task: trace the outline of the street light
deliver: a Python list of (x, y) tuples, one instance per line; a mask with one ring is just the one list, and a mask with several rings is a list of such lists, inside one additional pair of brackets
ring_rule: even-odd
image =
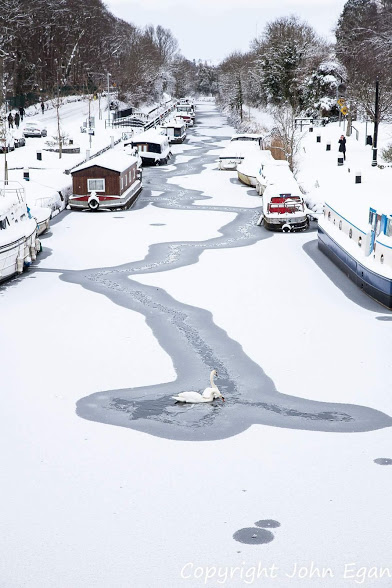
[(110, 126), (110, 93), (109, 95), (110, 89), (110, 78), (111, 74), (109, 73), (107, 73), (107, 93), (108, 111), (108, 126)]
[(5, 69), (4, 63), (5, 59), (9, 54), (4, 51), (0, 49), (1, 75), (2, 95), (4, 104), (5, 112), (4, 118), (2, 122), (2, 130), (1, 134), (5, 135), (4, 136), (4, 181), (7, 186), (8, 183), (8, 175), (7, 152), (7, 98)]
[(375, 107), (374, 124), (373, 147), (373, 154), (372, 165), (373, 167), (377, 166), (377, 143), (378, 135), (379, 113), (379, 81), (377, 77), (376, 81), (375, 96)]

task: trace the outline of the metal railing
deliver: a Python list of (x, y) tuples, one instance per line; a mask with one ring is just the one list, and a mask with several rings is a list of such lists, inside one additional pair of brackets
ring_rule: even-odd
[[(64, 173), (68, 175), (70, 174), (72, 170), (86, 162), (90, 160), (95, 158), (108, 150), (112, 148), (112, 144), (110, 144), (92, 155), (88, 158), (86, 158), (82, 161), (79, 162), (71, 168), (64, 171)], [(118, 144), (123, 140), (120, 138), (113, 142), (113, 146)]]

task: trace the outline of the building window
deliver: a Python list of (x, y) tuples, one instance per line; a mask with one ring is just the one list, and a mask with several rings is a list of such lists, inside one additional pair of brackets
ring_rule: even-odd
[(340, 220), (339, 223), (339, 230), (343, 229), (342, 228), (342, 220)]
[(89, 179), (87, 180), (88, 192), (96, 191), (94, 192), (105, 192), (105, 179)]
[(351, 240), (352, 236), (352, 228), (350, 228), (349, 233), (349, 237)]

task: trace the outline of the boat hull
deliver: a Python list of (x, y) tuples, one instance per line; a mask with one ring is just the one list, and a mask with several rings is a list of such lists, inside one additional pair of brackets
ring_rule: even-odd
[(267, 216), (263, 216), (262, 221), (265, 228), (272, 231), (287, 232), (303, 231), (309, 229), (309, 221), (306, 216), (304, 219), (298, 220), (294, 218), (286, 218), (281, 220), (277, 223), (272, 223)]
[[(112, 209), (127, 208), (132, 205), (138, 196), (142, 189), (142, 184), (138, 179), (131, 188), (121, 196), (112, 196), (101, 198), (99, 198), (99, 209)], [(88, 200), (90, 195), (84, 196), (71, 196), (69, 200), (69, 205), (71, 209), (80, 210), (90, 209)]]
[(392, 309), (392, 280), (368, 269), (352, 256), (341, 246), (320, 226), (318, 228), (318, 248), (333, 261), (362, 291), (375, 300), (390, 309)]
[[(35, 247), (36, 243), (36, 229), (29, 235), (24, 235), (12, 242), (0, 246), (0, 283), (22, 272), (24, 267), (24, 263), (31, 254), (31, 247)], [(18, 265), (17, 261), (19, 256), (23, 261), (22, 271), (18, 270)]]
[(256, 177), (250, 176), (246, 174), (242, 173), (237, 169), (237, 172), (239, 180), (246, 185), (250, 186), (251, 187), (256, 187)]

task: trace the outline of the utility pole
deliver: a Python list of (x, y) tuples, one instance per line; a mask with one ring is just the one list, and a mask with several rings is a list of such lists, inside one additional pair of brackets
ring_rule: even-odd
[[(0, 133), (1, 138), (4, 138), (4, 182), (6, 186), (8, 183), (8, 174), (7, 151), (7, 97), (6, 84), (5, 63), (6, 53), (0, 49), (1, 80), (2, 87), (1, 92), (3, 100), (5, 114), (3, 119), (0, 123), (1, 126)], [(2, 108), (0, 108), (1, 113)]]
[(379, 113), (379, 81), (377, 77), (376, 81), (375, 96), (375, 107), (374, 124), (373, 147), (373, 154), (372, 165), (373, 167), (377, 166), (377, 143), (378, 135)]
[(107, 97), (108, 115), (108, 126), (110, 126), (110, 75), (112, 74), (108, 73), (107, 74)]

